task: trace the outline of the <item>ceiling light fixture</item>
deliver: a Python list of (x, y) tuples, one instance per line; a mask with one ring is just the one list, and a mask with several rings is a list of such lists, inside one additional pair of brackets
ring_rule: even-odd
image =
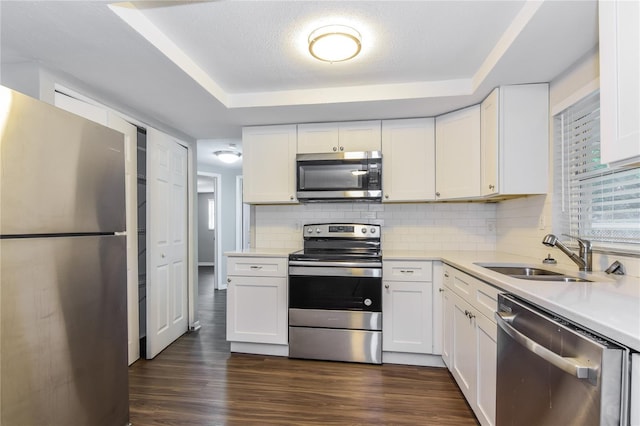
[(329, 25), (314, 30), (309, 36), (308, 42), (309, 44), (309, 51), (313, 57), (326, 62), (339, 62), (351, 59), (358, 55), (361, 49), (361, 36), (359, 32), (350, 27), (342, 25)]
[(215, 151), (214, 154), (218, 159), (225, 163), (226, 163), (230, 164), (235, 162), (240, 159), (241, 155), (241, 153), (236, 151), (226, 150), (221, 150), (219, 151)]

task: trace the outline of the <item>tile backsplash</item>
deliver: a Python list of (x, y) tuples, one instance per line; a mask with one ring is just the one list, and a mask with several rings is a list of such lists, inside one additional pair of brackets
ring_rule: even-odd
[(382, 240), (384, 249), (397, 250), (496, 250), (496, 205), (488, 203), (386, 204), (358, 203), (311, 203), (296, 205), (257, 205), (254, 212), (255, 226), (253, 230), (256, 248), (274, 248), (297, 249), (302, 248), (302, 226), (306, 224), (333, 222), (344, 223), (348, 222), (367, 223), (383, 225)]

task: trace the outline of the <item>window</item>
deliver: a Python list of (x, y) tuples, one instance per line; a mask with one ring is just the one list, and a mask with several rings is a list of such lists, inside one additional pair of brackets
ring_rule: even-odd
[(215, 200), (213, 199), (208, 199), (208, 229), (210, 230), (214, 230), (215, 228)]
[(640, 167), (611, 168), (607, 165), (600, 162), (600, 109), (599, 92), (595, 92), (554, 116), (555, 163), (554, 168), (555, 172), (554, 193), (556, 214), (560, 219), (560, 232), (565, 235), (578, 236), (592, 241), (595, 247), (613, 249), (626, 252), (640, 252)]

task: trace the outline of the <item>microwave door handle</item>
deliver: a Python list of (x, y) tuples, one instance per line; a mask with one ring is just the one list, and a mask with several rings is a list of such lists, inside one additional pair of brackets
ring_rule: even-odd
[(595, 378), (595, 370), (588, 366), (581, 364), (579, 360), (575, 358), (563, 357), (548, 349), (526, 336), (514, 328), (510, 323), (514, 320), (515, 316), (506, 312), (495, 312), (495, 318), (499, 327), (510, 337), (515, 341), (531, 352), (534, 353), (546, 361), (569, 374), (574, 376), (579, 379), (588, 379), (590, 375)]

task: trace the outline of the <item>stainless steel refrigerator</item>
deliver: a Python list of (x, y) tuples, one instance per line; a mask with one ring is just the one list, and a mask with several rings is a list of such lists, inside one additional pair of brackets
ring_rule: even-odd
[(128, 424), (127, 329), (124, 138), (122, 134), (39, 101), (0, 86), (0, 334), (0, 426), (63, 425), (119, 426)]

